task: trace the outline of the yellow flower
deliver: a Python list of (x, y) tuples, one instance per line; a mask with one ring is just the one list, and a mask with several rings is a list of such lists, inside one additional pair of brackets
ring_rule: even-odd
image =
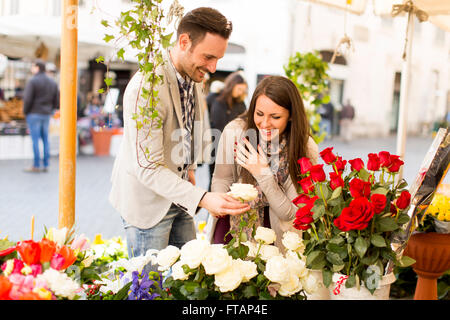
[(103, 244), (106, 242), (102, 239), (102, 235), (100, 234), (96, 234), (94, 239), (93, 244)]
[(30, 266), (26, 265), (21, 269), (21, 273), (24, 275), (28, 275), (32, 273), (32, 270)]
[(51, 292), (44, 288), (34, 288), (33, 291), (34, 293), (38, 294), (40, 298), (46, 300), (50, 300), (52, 299), (52, 295)]
[(206, 221), (199, 221), (198, 225), (198, 229), (200, 233), (202, 233), (204, 228), (206, 225)]

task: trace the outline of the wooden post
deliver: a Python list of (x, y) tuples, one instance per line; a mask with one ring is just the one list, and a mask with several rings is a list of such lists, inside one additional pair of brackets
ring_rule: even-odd
[(60, 93), (60, 140), (59, 163), (59, 228), (66, 227), (70, 229), (73, 225), (75, 221), (75, 188), (76, 166), (76, 147), (77, 95), (77, 55), (78, 29), (77, 25), (78, 13), (78, 0), (63, 0), (61, 34), (61, 52)]

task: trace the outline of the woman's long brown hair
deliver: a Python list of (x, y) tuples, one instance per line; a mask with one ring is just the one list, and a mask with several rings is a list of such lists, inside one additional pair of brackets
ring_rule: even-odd
[(236, 71), (227, 76), (224, 83), (224, 87), (221, 92), (217, 98), (217, 100), (224, 102), (230, 109), (233, 107), (234, 99), (232, 96), (232, 92), (235, 86), (239, 84), (247, 84), (245, 80), (241, 75), (239, 71)]
[[(297, 160), (303, 157), (307, 156), (307, 145), (310, 134), (310, 129), (304, 106), (298, 90), (294, 83), (286, 77), (278, 76), (269, 76), (261, 81), (257, 86), (252, 97), (247, 113), (241, 117), (246, 121), (246, 130), (259, 132), (254, 121), (254, 116), (257, 100), (260, 96), (264, 95), (277, 104), (281, 106), (289, 111), (290, 119), (284, 133), (287, 139), (289, 174), (294, 185), (296, 185), (297, 180), (300, 175), (300, 169)], [(244, 183), (252, 183), (255, 181), (252, 175), (243, 167), (241, 173)], [(257, 142), (260, 136), (257, 135)]]

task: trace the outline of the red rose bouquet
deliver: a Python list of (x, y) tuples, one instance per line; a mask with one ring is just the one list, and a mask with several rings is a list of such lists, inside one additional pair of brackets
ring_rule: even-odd
[(404, 256), (399, 259), (396, 255), (390, 241), (393, 232), (401, 232), (402, 228), (410, 219), (407, 213), (411, 197), (406, 188), (407, 184), (403, 179), (395, 184), (395, 177), (403, 162), (400, 158), (385, 151), (369, 154), (366, 164), (362, 159), (358, 158), (347, 161), (334, 154), (331, 146), (319, 153), (325, 164), (312, 165), (307, 157), (298, 160), (301, 174), (299, 178), (298, 197), (292, 201), (299, 207), (293, 227), (306, 231), (303, 235), (306, 247), (307, 267), (322, 271), (324, 285), (328, 287), (331, 283), (333, 274), (338, 273), (345, 275), (347, 288), (363, 284), (372, 294), (377, 288), (367, 282), (373, 282), (375, 276), (379, 281), (384, 274), (387, 263), (391, 260), (397, 265), (406, 266), (415, 262), (411, 259)]

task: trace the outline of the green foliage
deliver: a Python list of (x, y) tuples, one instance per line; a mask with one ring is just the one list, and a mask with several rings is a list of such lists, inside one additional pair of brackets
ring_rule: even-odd
[(329, 68), (328, 63), (322, 60), (318, 51), (303, 53), (298, 52), (290, 57), (288, 63), (284, 68), (286, 76), (295, 83), (305, 104), (307, 114), (311, 128), (313, 137), (316, 143), (320, 143), (324, 138), (326, 133), (324, 131), (321, 134), (319, 124), (322, 118), (317, 111), (320, 105), (328, 103), (330, 100), (328, 93), (328, 84), (329, 76), (327, 72)]

